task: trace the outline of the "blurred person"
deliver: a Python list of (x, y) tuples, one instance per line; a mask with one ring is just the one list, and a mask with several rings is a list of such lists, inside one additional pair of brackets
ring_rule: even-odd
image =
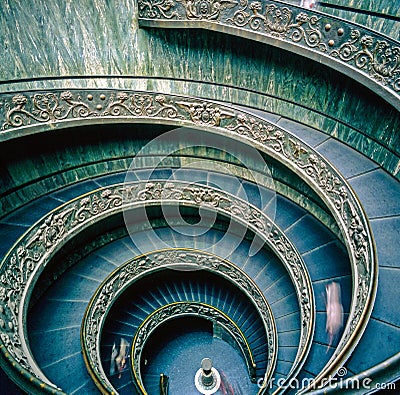
[(115, 358), (116, 358), (118, 354), (118, 350), (116, 346), (115, 341), (114, 342), (112, 348), (110, 362), (110, 376), (114, 374), (115, 374), (116, 369)]
[(119, 348), (117, 348), (115, 342), (114, 343), (112, 348), (111, 357), (110, 371), (110, 375), (114, 374), (117, 370), (119, 373), (118, 378), (120, 379), (122, 375), (122, 371), (125, 369), (126, 365), (126, 361), (128, 357), (128, 352), (129, 343), (124, 338), (120, 338), (120, 341)]
[(311, 9), (315, 7), (315, 1), (313, 0), (301, 0), (300, 6), (306, 8)]
[(128, 349), (129, 343), (123, 338), (121, 338), (119, 353), (115, 360), (117, 368), (118, 368), (119, 374), (118, 378), (120, 379), (122, 375), (122, 371), (125, 369), (126, 365), (126, 361), (128, 354)]
[(328, 335), (329, 339), (329, 344), (327, 352), (328, 352), (333, 343), (334, 340), (340, 331), (343, 326), (343, 307), (341, 301), (341, 288), (339, 283), (332, 282), (326, 285), (326, 293), (325, 298), (327, 315), (326, 322), (326, 331)]
[(233, 388), (228, 379), (226, 375), (223, 371), (220, 371), (221, 383), (219, 389), (222, 395), (234, 395), (235, 393)]

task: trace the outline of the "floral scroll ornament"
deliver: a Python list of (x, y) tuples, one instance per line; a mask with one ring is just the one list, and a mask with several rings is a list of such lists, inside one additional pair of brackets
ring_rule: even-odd
[(144, 321), (138, 329), (135, 335), (132, 348), (133, 361), (132, 366), (134, 380), (140, 383), (134, 382), (138, 387), (139, 392), (144, 386), (141, 375), (141, 361), (144, 348), (147, 341), (158, 327), (167, 321), (175, 318), (191, 316), (201, 317), (206, 320), (216, 323), (227, 331), (235, 342), (245, 358), (252, 381), (256, 381), (256, 374), (254, 361), (252, 352), (243, 333), (234, 321), (233, 321), (221, 311), (213, 306), (202, 303), (194, 302), (175, 302), (175, 303), (164, 306), (150, 314)]
[[(106, 95), (97, 91), (61, 91), (4, 95), (3, 105), (0, 109), (2, 120), (2, 130), (11, 131), (15, 128), (40, 125), (47, 131), (53, 121), (83, 119), (94, 117), (113, 118), (129, 118), (152, 122), (155, 118), (180, 125), (182, 122), (211, 129), (216, 128), (224, 129), (235, 138), (259, 144), (260, 149), (287, 164), (302, 178), (312, 186), (325, 201), (341, 225), (346, 243), (349, 249), (354, 275), (354, 290), (352, 298), (352, 307), (344, 334), (333, 356), (345, 360), (351, 351), (353, 341), (364, 328), (371, 304), (375, 297), (376, 263), (372, 240), (366, 218), (354, 195), (344, 179), (317, 153), (280, 127), (256, 116), (202, 99), (147, 92), (109, 91)], [(83, 218), (120, 202), (119, 198), (108, 203), (116, 190), (104, 191), (104, 195), (74, 203), (74, 211), (70, 213), (63, 211), (54, 212), (43, 228), (36, 227), (25, 240), (21, 239), (18, 246), (19, 250), (13, 249), (4, 261), (0, 275), (2, 293), (6, 295), (3, 301), (4, 328), (0, 328), (2, 343), (18, 364), (33, 373), (26, 358), (17, 326), (24, 326), (16, 319), (21, 292), (38, 261), (61, 241), (67, 225), (75, 228), (74, 220), (80, 222)], [(366, 63), (372, 71), (371, 56), (375, 63), (374, 68), (397, 77), (398, 71), (398, 50), (383, 51), (385, 47), (382, 43), (371, 44), (371, 38), (363, 38), (364, 47), (360, 51), (356, 48), (362, 41), (353, 34), (352, 44), (348, 42), (337, 55), (352, 59), (370, 54)], [(180, 191), (192, 202), (196, 198), (227, 210), (226, 202), (207, 192)], [(123, 193), (147, 199), (151, 196), (153, 187), (147, 186), (144, 192), (130, 188)], [(249, 212), (236, 207), (235, 216), (241, 215), (260, 229), (258, 219)], [(290, 257), (290, 251), (280, 242), (278, 253)], [(309, 298), (303, 296), (300, 302), (307, 323), (307, 309), (302, 305), (308, 303)], [(154, 186), (162, 195), (173, 193), (168, 185), (163, 188)], [(329, 361), (322, 374), (329, 374), (335, 366)], [(302, 280), (294, 275), (293, 280), (300, 285), (299, 290), (303, 294)], [(273, 241), (279, 242), (279, 238), (271, 235)], [(387, 66), (378, 66), (386, 61)]]
[(288, 39), (296, 43), (304, 40), (307, 46), (312, 48), (317, 47), (322, 51), (326, 51), (327, 47), (322, 41), (322, 36), (320, 22), (320, 18), (315, 15), (309, 16), (306, 12), (301, 12), (295, 16), (290, 8), (286, 7), (279, 7), (274, 4), (267, 4), (264, 12), (262, 3), (258, 1), (252, 2), (248, 5), (246, 0), (244, 7), (234, 13), (233, 17), (226, 19), (229, 23), (239, 27), (246, 27), (254, 31), (261, 31), (274, 37), (284, 39)]
[(139, 12), (141, 17), (158, 19), (163, 18), (170, 19), (175, 17), (179, 19), (180, 17), (177, 11), (170, 11), (175, 5), (174, 0), (164, 0), (156, 1), (148, 0), (150, 1), (140, 0), (138, 3), (139, 8)]
[[(226, 32), (233, 28), (232, 33), (239, 36), (245, 31), (258, 34), (253, 38), (279, 47), (279, 41), (295, 46), (292, 52), (297, 52), (298, 47), (311, 50), (313, 54), (305, 55), (315, 59), (315, 53), (326, 55), (328, 66), (343, 72), (343, 65), (348, 66), (359, 79), (359, 74), (367, 75), (370, 87), (378, 85), (386, 89), (378, 89), (377, 93), (397, 108), (399, 107), (400, 78), (400, 48), (397, 42), (376, 32), (344, 20), (326, 15), (300, 7), (259, 1), (239, 0), (139, 0), (139, 22), (141, 26), (157, 26), (157, 22), (162, 22), (162, 27), (196, 27)], [(216, 28), (213, 24), (220, 25)]]
[(212, 103), (186, 102), (180, 101), (176, 104), (183, 109), (189, 114), (190, 118), (195, 124), (209, 126), (220, 126), (222, 120), (226, 118), (234, 118), (234, 114)]
[[(215, 273), (224, 278), (234, 282), (247, 296), (257, 310), (264, 327), (266, 344), (263, 346), (266, 353), (267, 363), (265, 367), (264, 381), (268, 381), (275, 367), (277, 351), (277, 338), (275, 321), (270, 306), (259, 289), (247, 275), (235, 265), (213, 254), (197, 250), (176, 248), (150, 252), (143, 256), (138, 256), (122, 265), (105, 280), (92, 298), (83, 320), (82, 331), (82, 341), (84, 353), (89, 362), (88, 366), (91, 374), (97, 377), (96, 383), (103, 393), (113, 393), (114, 389), (104, 372), (98, 347), (103, 326), (107, 314), (115, 300), (133, 284), (140, 279), (151, 274), (156, 271), (178, 265), (191, 265)], [(141, 351), (147, 336), (151, 333), (151, 325), (159, 323), (168, 318), (167, 310), (172, 308), (172, 314), (183, 312), (187, 313), (193, 309), (194, 302), (166, 306), (166, 308), (155, 310), (152, 315), (156, 320), (145, 320), (138, 332), (141, 336), (135, 337), (135, 345), (140, 347), (135, 351)], [(140, 380), (140, 355), (135, 364), (134, 371), (136, 378)], [(199, 307), (204, 310), (204, 315), (215, 318), (211, 310), (205, 305), (200, 304)], [(233, 333), (237, 333), (238, 337), (242, 337), (241, 332), (233, 328)], [(248, 347), (246, 342), (242, 342), (244, 347)]]
[[(88, 105), (82, 102), (79, 97), (74, 101), (73, 95), (70, 91), (66, 91), (58, 95), (55, 93), (39, 93), (35, 94), (30, 98), (21, 94), (15, 95), (12, 99), (13, 108), (7, 103), (6, 108), (7, 112), (6, 119), (1, 128), (2, 131), (10, 127), (18, 127), (30, 125), (30, 123), (60, 121), (71, 117), (79, 118), (93, 116), (97, 114), (90, 109)], [(67, 103), (65, 106), (63, 102)]]
[(391, 85), (396, 92), (400, 91), (400, 47), (396, 46), (391, 46), (387, 41), (381, 40), (374, 40), (374, 38), (368, 35), (362, 35), (359, 30), (351, 30), (350, 39), (341, 45), (337, 50), (333, 50), (330, 55), (346, 62), (353, 62), (357, 68), (367, 71), (370, 76), (384, 85)]
[(221, 11), (236, 6), (239, 2), (232, 0), (176, 0), (181, 2), (185, 9), (186, 13), (186, 17), (190, 20), (206, 20), (215, 21), (220, 19), (221, 15)]
[(57, 122), (69, 119), (105, 117), (144, 117), (183, 118), (178, 113), (178, 108), (167, 100), (164, 95), (156, 95), (120, 92), (110, 94), (108, 98), (104, 93), (99, 96), (100, 101), (95, 102), (93, 95), (89, 94), (84, 98), (83, 95), (69, 91), (64, 91), (60, 93), (37, 93), (30, 97), (20, 94), (13, 96), (11, 102), (7, 102), (4, 106), (6, 112), (5, 121), (0, 130), (6, 130), (10, 128), (28, 126), (37, 123)]

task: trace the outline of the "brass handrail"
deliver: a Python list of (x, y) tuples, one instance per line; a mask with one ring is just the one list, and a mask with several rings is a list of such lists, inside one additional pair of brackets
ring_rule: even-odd
[[(311, 186), (326, 204), (336, 220), (343, 235), (349, 255), (353, 277), (353, 291), (349, 317), (341, 339), (332, 357), (317, 377), (317, 381), (330, 376), (350, 355), (364, 331), (371, 313), (376, 293), (378, 268), (374, 243), (368, 220), (358, 199), (347, 182), (334, 167), (317, 152), (286, 130), (260, 117), (203, 99), (147, 92), (107, 91), (82, 90), (78, 92), (54, 90), (50, 92), (17, 94), (7, 94), (3, 96), (4, 117), (3, 122), (4, 134), (16, 135), (77, 125), (112, 122), (152, 122), (191, 127), (226, 136), (251, 145), (271, 156), (285, 165)], [(10, 273), (28, 265), (18, 284), (21, 289), (26, 289), (27, 283), (33, 284), (36, 276), (63, 242), (73, 236), (73, 231), (64, 229), (56, 240), (37, 239), (38, 243), (34, 245), (26, 242), (40, 230), (38, 226), (30, 229), (10, 251), (3, 261), (0, 270), (3, 275), (2, 287), (8, 291), (14, 305), (19, 306), (20, 316), (7, 304), (2, 305), (13, 323), (12, 330), (3, 330), (3, 350), (12, 354), (19, 367), (32, 371), (35, 362), (29, 358), (30, 353), (24, 339), (24, 324), (22, 317), (26, 312), (26, 306), (20, 295), (13, 290), (15, 279)], [(282, 251), (277, 247), (280, 236), (272, 232), (268, 238), (278, 256), (284, 261), (292, 249), (290, 243), (281, 243)], [(310, 298), (301, 292), (298, 296), (306, 324), (314, 321), (308, 317), (310, 303), (314, 304), (312, 292)], [(308, 274), (300, 278), (288, 266), (293, 281), (305, 290), (311, 289)], [(57, 219), (62, 221), (64, 215), (68, 218), (76, 212), (71, 208), (57, 214)], [(309, 339), (313, 331), (313, 325), (307, 325), (305, 339)], [(298, 357), (303, 360), (309, 349), (309, 342)], [(51, 212), (45, 219), (50, 223), (44, 227), (54, 226)], [(75, 231), (89, 225), (78, 221)], [(92, 220), (98, 220), (106, 213), (102, 212)], [(110, 200), (106, 197), (100, 197), (109, 206)], [(41, 117), (37, 116), (37, 108), (41, 108)], [(101, 97), (101, 101), (94, 100), (95, 95)], [(302, 265), (302, 261), (295, 261), (296, 265)], [(120, 207), (113, 207), (115, 213)], [(119, 194), (116, 199), (122, 199)], [(82, 207), (88, 213), (88, 208)]]
[[(313, 294), (308, 273), (304, 263), (298, 252), (283, 233), (265, 214), (255, 207), (223, 191), (204, 186), (182, 182), (160, 180), (153, 183), (143, 182), (120, 184), (95, 190), (62, 205), (37, 222), (16, 244), (5, 259), (13, 269), (7, 271), (7, 264), (2, 266), (6, 271), (6, 275), (0, 278), (4, 281), (25, 267), (24, 280), (18, 286), (25, 289), (25, 293), (10, 291), (9, 296), (14, 302), (18, 301), (21, 323), (12, 328), (14, 342), (8, 344), (8, 348), (14, 353), (24, 356), (25, 360), (24, 368), (33, 372), (39, 377), (47, 380), (32, 358), (24, 336), (25, 330), (25, 321), (21, 319), (26, 312), (28, 301), (27, 297), (34, 286), (37, 278), (44, 267), (40, 262), (48, 262), (62, 245), (82, 230), (111, 215), (136, 207), (147, 205), (158, 205), (165, 201), (169, 204), (178, 204), (183, 202), (187, 205), (207, 207), (223, 214), (246, 226), (261, 238), (277, 255), (289, 273), (299, 298), (301, 325), (300, 345), (293, 366), (293, 370), (302, 364), (310, 347), (315, 320), (315, 307)], [(271, 318), (267, 322), (267, 333), (273, 333), (274, 337), (268, 340), (269, 363), (264, 382), (267, 384), (272, 374), (276, 361), (276, 328)], [(259, 307), (263, 313), (272, 318), (272, 311)], [(254, 291), (254, 287), (249, 286), (247, 292), (250, 296)], [(8, 310), (10, 305), (8, 303), (5, 307), (6, 314), (10, 314)], [(14, 289), (15, 282), (11, 282), (8, 286)], [(211, 194), (214, 199), (207, 199)]]
[[(102, 329), (107, 315), (116, 299), (125, 292), (127, 288), (140, 279), (168, 268), (191, 268), (195, 270), (202, 269), (216, 274), (235, 284), (247, 297), (257, 310), (264, 326), (266, 338), (267, 365), (263, 380), (268, 383), (274, 369), (277, 353), (277, 337), (275, 321), (270, 307), (262, 293), (250, 277), (234, 264), (213, 254), (197, 250), (185, 248), (172, 248), (156, 251), (135, 257), (118, 268), (103, 281), (92, 298), (85, 313), (81, 330), (81, 341), (85, 363), (91, 376), (96, 378), (95, 383), (103, 393), (117, 392), (108, 379), (101, 364), (101, 360), (99, 348)], [(138, 389), (145, 393), (143, 386), (139, 385)], [(139, 373), (135, 381), (139, 383)]]
[(162, 373), (161, 375), (160, 373), (160, 380), (159, 384), (160, 390), (160, 395), (168, 395), (169, 391), (169, 377)]
[(142, 352), (148, 339), (155, 330), (161, 325), (167, 321), (172, 319), (190, 316), (200, 317), (209, 321), (218, 322), (231, 336), (235, 341), (244, 356), (249, 373), (250, 378), (253, 382), (255, 378), (255, 366), (256, 366), (251, 348), (244, 334), (235, 322), (221, 310), (211, 305), (204, 303), (189, 301), (171, 303), (161, 307), (147, 316), (137, 329), (134, 338), (131, 350), (131, 362), (134, 380), (137, 389), (142, 395), (147, 395), (141, 376), (140, 363)]

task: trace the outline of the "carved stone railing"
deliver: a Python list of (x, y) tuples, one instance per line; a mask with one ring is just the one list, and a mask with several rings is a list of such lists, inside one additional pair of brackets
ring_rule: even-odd
[(246, 363), (249, 374), (249, 378), (254, 382), (256, 381), (256, 366), (250, 346), (244, 334), (235, 322), (221, 310), (211, 305), (203, 303), (187, 301), (188, 302), (177, 302), (169, 304), (158, 309), (147, 317), (139, 327), (135, 334), (132, 347), (131, 356), (132, 369), (134, 377), (134, 381), (138, 391), (146, 394), (147, 392), (144, 387), (141, 375), (141, 360), (143, 351), (148, 340), (153, 333), (165, 322), (172, 319), (193, 316), (217, 323), (224, 328), (235, 342), (242, 354)]
[[(0, 329), (1, 338), (5, 347), (1, 349), (11, 355), (20, 367), (50, 384), (34, 361), (26, 341), (26, 318), (30, 294), (40, 273), (53, 256), (65, 243), (87, 227), (109, 216), (131, 208), (151, 204), (156, 205), (168, 200), (168, 204), (184, 203), (195, 206), (207, 207), (230, 217), (246, 226), (257, 234), (277, 255), (282, 261), (292, 279), (299, 299), (301, 324), (300, 346), (292, 369), (296, 369), (303, 364), (311, 343), (313, 330), (315, 323), (315, 311), (314, 298), (307, 270), (300, 256), (288, 239), (259, 209), (224, 192), (212, 188), (179, 182), (170, 182), (160, 181), (154, 183), (140, 182), (129, 184), (121, 184), (97, 190), (82, 197), (71, 201), (54, 210), (31, 228), (18, 242), (9, 253), (3, 262), (0, 271), (1, 286), (0, 290), (4, 298), (1, 304), (7, 325)], [(267, 342), (268, 356), (268, 367), (265, 377), (265, 383), (269, 381), (275, 365), (277, 348), (276, 330), (272, 317), (272, 312), (261, 303), (257, 306), (260, 313), (268, 317), (266, 331), (270, 335)], [(248, 284), (241, 283), (243, 277), (231, 270), (229, 276), (255, 300), (263, 300), (249, 278)], [(179, 262), (179, 257), (175, 256), (175, 261)], [(140, 266), (145, 261), (139, 261)], [(161, 261), (160, 254), (157, 261)]]
[[(157, 251), (136, 257), (118, 268), (107, 278), (97, 290), (90, 302), (84, 317), (81, 332), (82, 347), (86, 364), (89, 372), (102, 393), (117, 393), (104, 371), (101, 361), (100, 349), (102, 329), (108, 313), (118, 298), (131, 286), (137, 281), (158, 271), (173, 268), (179, 270), (180, 267), (206, 270), (218, 275), (235, 284), (248, 298), (258, 311), (266, 332), (266, 351), (268, 359), (264, 380), (269, 380), (273, 370), (277, 351), (276, 328), (274, 319), (270, 308), (262, 293), (251, 278), (235, 265), (215, 255), (197, 250), (176, 248)], [(200, 311), (198, 307), (203, 308), (203, 315), (206, 314), (204, 304), (195, 305), (177, 304), (167, 306), (157, 311), (145, 320), (139, 328), (133, 343), (133, 370), (139, 391), (143, 394), (147, 394), (142, 382), (140, 372), (140, 355), (147, 337), (156, 326), (172, 315), (186, 315), (190, 313), (191, 307), (193, 315)], [(240, 330), (225, 319), (228, 329), (231, 329), (237, 341), (246, 344), (245, 340), (241, 341)], [(217, 310), (213, 311), (209, 310), (210, 318), (217, 318)], [(150, 331), (145, 337), (146, 330)]]
[[(285, 165), (311, 186), (326, 204), (337, 222), (343, 235), (349, 255), (353, 277), (353, 293), (348, 320), (341, 339), (330, 360), (317, 377), (316, 382), (333, 374), (347, 359), (356, 345), (365, 328), (373, 306), (377, 283), (377, 263), (374, 243), (368, 221), (360, 203), (345, 179), (321, 155), (288, 131), (260, 117), (216, 103), (202, 99), (147, 92), (103, 91), (83, 90), (78, 92), (62, 91), (5, 94), (1, 96), (0, 116), (2, 127), (1, 139), (5, 140), (50, 129), (97, 123), (126, 122), (158, 123), (189, 127), (223, 135), (251, 145), (271, 156)], [(16, 246), (2, 264), (2, 286), (9, 290), (8, 278), (14, 278), (6, 270), (14, 259), (17, 273), (21, 271), (18, 266), (21, 257)], [(276, 245), (276, 250), (284, 260), (291, 255), (290, 245), (282, 234), (270, 232), (270, 237)], [(303, 272), (294, 267), (292, 272), (301, 289), (306, 289), (310, 286), (308, 278), (301, 277)], [(306, 318), (312, 301), (306, 294), (300, 294), (301, 310)], [(42, 259), (36, 255), (29, 258), (29, 266), (34, 266)], [(44, 243), (41, 248), (51, 249), (53, 243)], [(27, 274), (21, 275), (22, 279), (18, 284), (26, 281)], [(8, 337), (3, 339), (3, 343), (12, 344)], [(90, 205), (92, 201), (88, 198), (85, 204)], [(11, 317), (17, 317), (18, 313), (12, 312)], [(254, 225), (260, 222), (253, 217)], [(24, 247), (20, 253), (25, 254)]]
[(256, 40), (287, 49), (298, 54), (312, 58), (320, 62), (322, 57), (325, 64), (346, 74), (368, 86), (399, 110), (400, 108), (400, 43), (367, 28), (339, 18), (293, 5), (271, 0), (266, 1), (238, 0), (138, 0), (139, 18), (139, 26), (171, 28), (201, 28), (219, 31)]

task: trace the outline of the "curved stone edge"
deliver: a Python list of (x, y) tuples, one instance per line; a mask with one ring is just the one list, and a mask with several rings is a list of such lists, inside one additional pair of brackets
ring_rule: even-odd
[[(355, 125), (347, 123), (344, 118), (337, 118), (331, 113), (325, 111), (321, 112), (302, 103), (298, 103), (292, 98), (285, 99), (270, 92), (259, 91), (222, 83), (212, 84), (206, 81), (189, 80), (180, 78), (132, 76), (126, 77), (110, 75), (103, 77), (92, 77), (76, 76), (45, 79), (39, 77), (28, 82), (18, 81), (11, 81), (6, 85), (0, 87), (4, 88), (0, 95), (0, 120), (4, 120), (8, 110), (3, 107), (3, 103), (8, 107), (10, 92), (31, 94), (38, 91), (86, 90), (99, 91), (112, 89), (116, 91), (143, 91), (164, 92), (168, 94), (202, 97), (207, 100), (230, 103), (247, 112), (246, 107), (252, 108), (291, 119), (294, 110), (297, 115), (292, 119), (298, 123), (307, 125), (350, 146), (373, 161), (395, 177), (400, 178), (397, 167), (399, 160), (399, 155), (387, 147), (389, 146), (371, 131), (367, 133)], [(0, 133), (0, 142), (20, 137), (27, 134), (28, 130), (21, 129), (15, 129), (13, 133)], [(369, 148), (365, 150), (357, 143), (346, 137), (353, 133), (360, 134)], [(341, 131), (338, 136), (333, 136), (331, 132), (337, 129)], [(323, 131), (321, 125), (326, 125)]]
[[(100, 339), (102, 326), (108, 312), (117, 298), (130, 286), (140, 279), (157, 271), (171, 268), (178, 269), (180, 265), (191, 266), (195, 269), (201, 269), (210, 271), (234, 283), (231, 276), (240, 280), (238, 285), (257, 309), (261, 310), (261, 317), (266, 331), (273, 331), (275, 327), (274, 318), (271, 314), (269, 305), (255, 284), (246, 274), (231, 263), (213, 254), (191, 249), (176, 248), (152, 252), (132, 259), (116, 270), (103, 282), (91, 300), (82, 324), (81, 337), (86, 363), (91, 376), (95, 377), (101, 391), (107, 393), (116, 391), (108, 379), (101, 366), (101, 361), (99, 351)], [(139, 392), (146, 394), (141, 378), (140, 369), (136, 355), (132, 360), (133, 369)], [(219, 314), (217, 309), (204, 303), (186, 302), (179, 302), (172, 305), (190, 305), (196, 305), (213, 309), (226, 320), (231, 320), (224, 313)], [(133, 344), (143, 347), (146, 340), (142, 335), (141, 340), (135, 340), (147, 321), (144, 321), (138, 329)], [(153, 312), (148, 318), (158, 313), (162, 314), (162, 318), (168, 318), (163, 310), (171, 306), (167, 305)], [(156, 327), (146, 325), (146, 336), (149, 336)], [(277, 335), (272, 332), (266, 332), (269, 345), (271, 339)], [(191, 312), (179, 308), (172, 313), (187, 314)], [(247, 348), (252, 359), (251, 351), (243, 334), (239, 331)]]
[(342, 337), (331, 359), (317, 378), (320, 381), (324, 375), (330, 375), (345, 362), (358, 342), (365, 328), (371, 313), (376, 293), (378, 268), (374, 242), (367, 218), (356, 195), (346, 181), (334, 167), (318, 153), (291, 133), (276, 125), (252, 114), (203, 99), (150, 92), (104, 91), (56, 91), (27, 94), (8, 95), (4, 105), (6, 111), (2, 128), (5, 133), (28, 134), (56, 128), (110, 122), (149, 122), (182, 126), (186, 126), (224, 135), (251, 145), (273, 157), (291, 169), (314, 189), (326, 204), (335, 218), (345, 239), (351, 262), (353, 275), (353, 293), (350, 314)]
[(139, 26), (144, 27), (179, 28), (198, 28), (217, 31), (262, 42), (291, 51), (319, 62), (323, 58), (324, 64), (345, 74), (367, 86), (400, 111), (400, 43), (386, 36), (357, 24), (330, 15), (277, 1), (270, 0), (266, 2), (243, 0), (138, 0), (139, 18)]
[(224, 328), (235, 341), (245, 360), (251, 381), (255, 382), (255, 372), (256, 366), (251, 348), (244, 334), (239, 327), (229, 316), (219, 309), (211, 305), (205, 303), (188, 301), (186, 302), (175, 302), (161, 307), (149, 315), (138, 328), (134, 337), (131, 353), (131, 365), (133, 373), (139, 389), (143, 389), (144, 385), (141, 376), (140, 362), (142, 353), (146, 343), (152, 333), (156, 331), (159, 326), (168, 320), (183, 317), (191, 316), (200, 317), (212, 322), (216, 322)]
[[(315, 323), (315, 306), (312, 288), (305, 285), (311, 282), (303, 261), (296, 251), (280, 230), (270, 222), (268, 218), (256, 208), (244, 203), (221, 191), (185, 183), (166, 182), (164, 192), (160, 181), (155, 184), (143, 182), (130, 184), (119, 184), (112, 187), (102, 188), (66, 203), (53, 211), (35, 224), (17, 243), (2, 262), (0, 274), (2, 294), (8, 295), (3, 306), (7, 321), (15, 324), (10, 327), (2, 328), (1, 334), (7, 341), (7, 347), (21, 368), (31, 371), (40, 376), (41, 372), (30, 354), (29, 348), (25, 341), (26, 331), (24, 318), (31, 290), (44, 267), (58, 249), (82, 230), (106, 217), (134, 207), (142, 207), (144, 203), (156, 205), (162, 202), (191, 204), (195, 206), (201, 205), (229, 216), (251, 229), (263, 239), (279, 257), (288, 271), (294, 283), (299, 300), (302, 324), (301, 331), (301, 342), (296, 359), (298, 364), (302, 364), (311, 344), (313, 330)], [(275, 342), (272, 338), (269, 347), (271, 351), (270, 375), (275, 364)]]
[(395, 382), (400, 378), (400, 353), (397, 353), (380, 363), (356, 375), (345, 378), (339, 381), (336, 381), (335, 386), (331, 386), (324, 389), (318, 389), (309, 393), (313, 395), (321, 395), (335, 393), (341, 391), (347, 394), (352, 394), (356, 395), (360, 393), (360, 389), (368, 391), (378, 390), (379, 388), (385, 390), (381, 384), (391, 384), (391, 386), (387, 386), (386, 390), (395, 390), (396, 388)]
[[(176, 188), (173, 183), (153, 180), (155, 181), (148, 183), (140, 198), (144, 200), (148, 199), (161, 198), (166, 201), (173, 199), (183, 200), (186, 204), (191, 201), (202, 206), (220, 210), (228, 216), (237, 220), (242, 219), (242, 224), (248, 227), (265, 242), (280, 259), (290, 276), (295, 288), (299, 304), (301, 320), (300, 337), (300, 344), (292, 368), (288, 374), (285, 383), (299, 370), (304, 363), (310, 349), (315, 325), (315, 301), (310, 277), (304, 261), (294, 246), (279, 228), (263, 213), (255, 207), (228, 193), (202, 186), (190, 185), (183, 192)], [(269, 380), (265, 379), (263, 388), (267, 386)]]
[(134, 258), (113, 272), (100, 286), (91, 300), (85, 313), (81, 331), (82, 346), (90, 375), (96, 378), (95, 383), (103, 393), (118, 393), (109, 381), (102, 367), (100, 355), (100, 341), (103, 324), (108, 312), (117, 298), (132, 284), (141, 278), (157, 271), (169, 268), (192, 265), (197, 269), (209, 270), (236, 284), (247, 296), (257, 309), (262, 319), (267, 337), (267, 346), (268, 362), (264, 380), (268, 382), (274, 370), (277, 352), (277, 337), (275, 321), (270, 306), (261, 292), (248, 275), (231, 263), (212, 254), (190, 249), (170, 249), (157, 251)]

